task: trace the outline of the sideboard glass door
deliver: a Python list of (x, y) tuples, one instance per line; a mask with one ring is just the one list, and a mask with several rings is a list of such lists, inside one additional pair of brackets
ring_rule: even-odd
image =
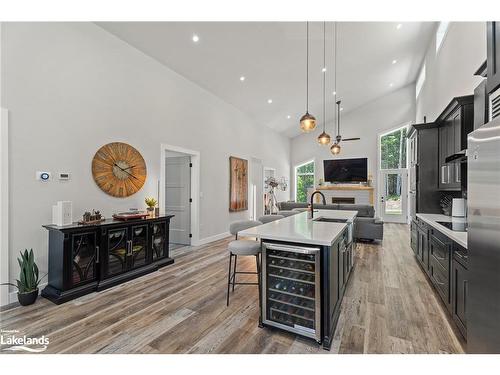
[(120, 228), (118, 229), (112, 229), (107, 232), (107, 266), (106, 272), (107, 276), (119, 274), (126, 271), (127, 267), (127, 255), (129, 247), (128, 244), (128, 228)]
[(151, 224), (151, 242), (153, 262), (154, 261), (167, 257), (168, 257), (168, 239), (167, 222), (162, 221)]
[(140, 267), (148, 263), (148, 251), (147, 246), (148, 240), (148, 228), (147, 224), (142, 224), (131, 227), (131, 250), (129, 258), (130, 268), (135, 268)]
[(86, 232), (82, 233), (75, 233), (71, 235), (71, 263), (72, 261), (71, 269), (70, 282), (71, 286), (79, 285), (96, 279), (96, 259), (97, 255), (96, 236), (96, 232)]

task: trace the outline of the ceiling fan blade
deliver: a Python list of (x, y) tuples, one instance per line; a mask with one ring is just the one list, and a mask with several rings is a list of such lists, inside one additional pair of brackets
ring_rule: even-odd
[(351, 141), (360, 140), (360, 138), (358, 137), (354, 137), (356, 138), (342, 138), (342, 141)]

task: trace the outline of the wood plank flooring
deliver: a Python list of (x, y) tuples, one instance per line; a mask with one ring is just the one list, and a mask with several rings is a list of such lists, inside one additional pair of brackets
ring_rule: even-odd
[[(331, 351), (325, 351), (313, 341), (273, 329), (258, 329), (258, 294), (255, 286), (237, 286), (231, 297), (230, 306), (226, 307), (225, 298), (228, 258), (226, 247), (229, 238), (200, 247), (185, 248), (174, 250), (175, 263), (156, 272), (99, 293), (94, 293), (58, 306), (40, 297), (34, 305), (26, 307), (14, 306), (0, 311), (0, 329), (15, 330), (32, 337), (46, 335), (51, 340), (46, 353), (321, 353), (463, 353), (463, 343), (450, 323), (438, 297), (418, 265), (409, 246), (409, 226), (397, 224), (385, 224), (385, 238), (382, 244), (358, 244), (354, 268), (345, 295)], [(254, 257), (238, 259), (238, 269), (254, 271)]]

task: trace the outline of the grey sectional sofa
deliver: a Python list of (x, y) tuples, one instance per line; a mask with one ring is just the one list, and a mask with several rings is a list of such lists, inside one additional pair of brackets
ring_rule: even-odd
[[(354, 238), (362, 240), (383, 240), (383, 221), (380, 219), (375, 217), (375, 211), (373, 206), (369, 205), (341, 204), (329, 204), (325, 205), (321, 204), (315, 204), (314, 207), (318, 209), (349, 210), (359, 211), (354, 223)], [(304, 209), (308, 207), (308, 203), (284, 202), (279, 202), (278, 207), (280, 211), (283, 210)]]

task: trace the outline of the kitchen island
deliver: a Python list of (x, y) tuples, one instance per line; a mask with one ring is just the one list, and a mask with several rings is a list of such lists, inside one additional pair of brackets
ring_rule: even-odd
[(261, 324), (286, 330), (314, 339), (326, 349), (330, 349), (340, 310), (340, 306), (353, 264), (353, 223), (358, 211), (328, 210), (315, 210), (313, 219), (309, 217), (310, 213), (305, 212), (241, 231), (238, 235), (259, 238), (262, 244), (262, 264), (261, 285), (262, 289), (261, 316)]

